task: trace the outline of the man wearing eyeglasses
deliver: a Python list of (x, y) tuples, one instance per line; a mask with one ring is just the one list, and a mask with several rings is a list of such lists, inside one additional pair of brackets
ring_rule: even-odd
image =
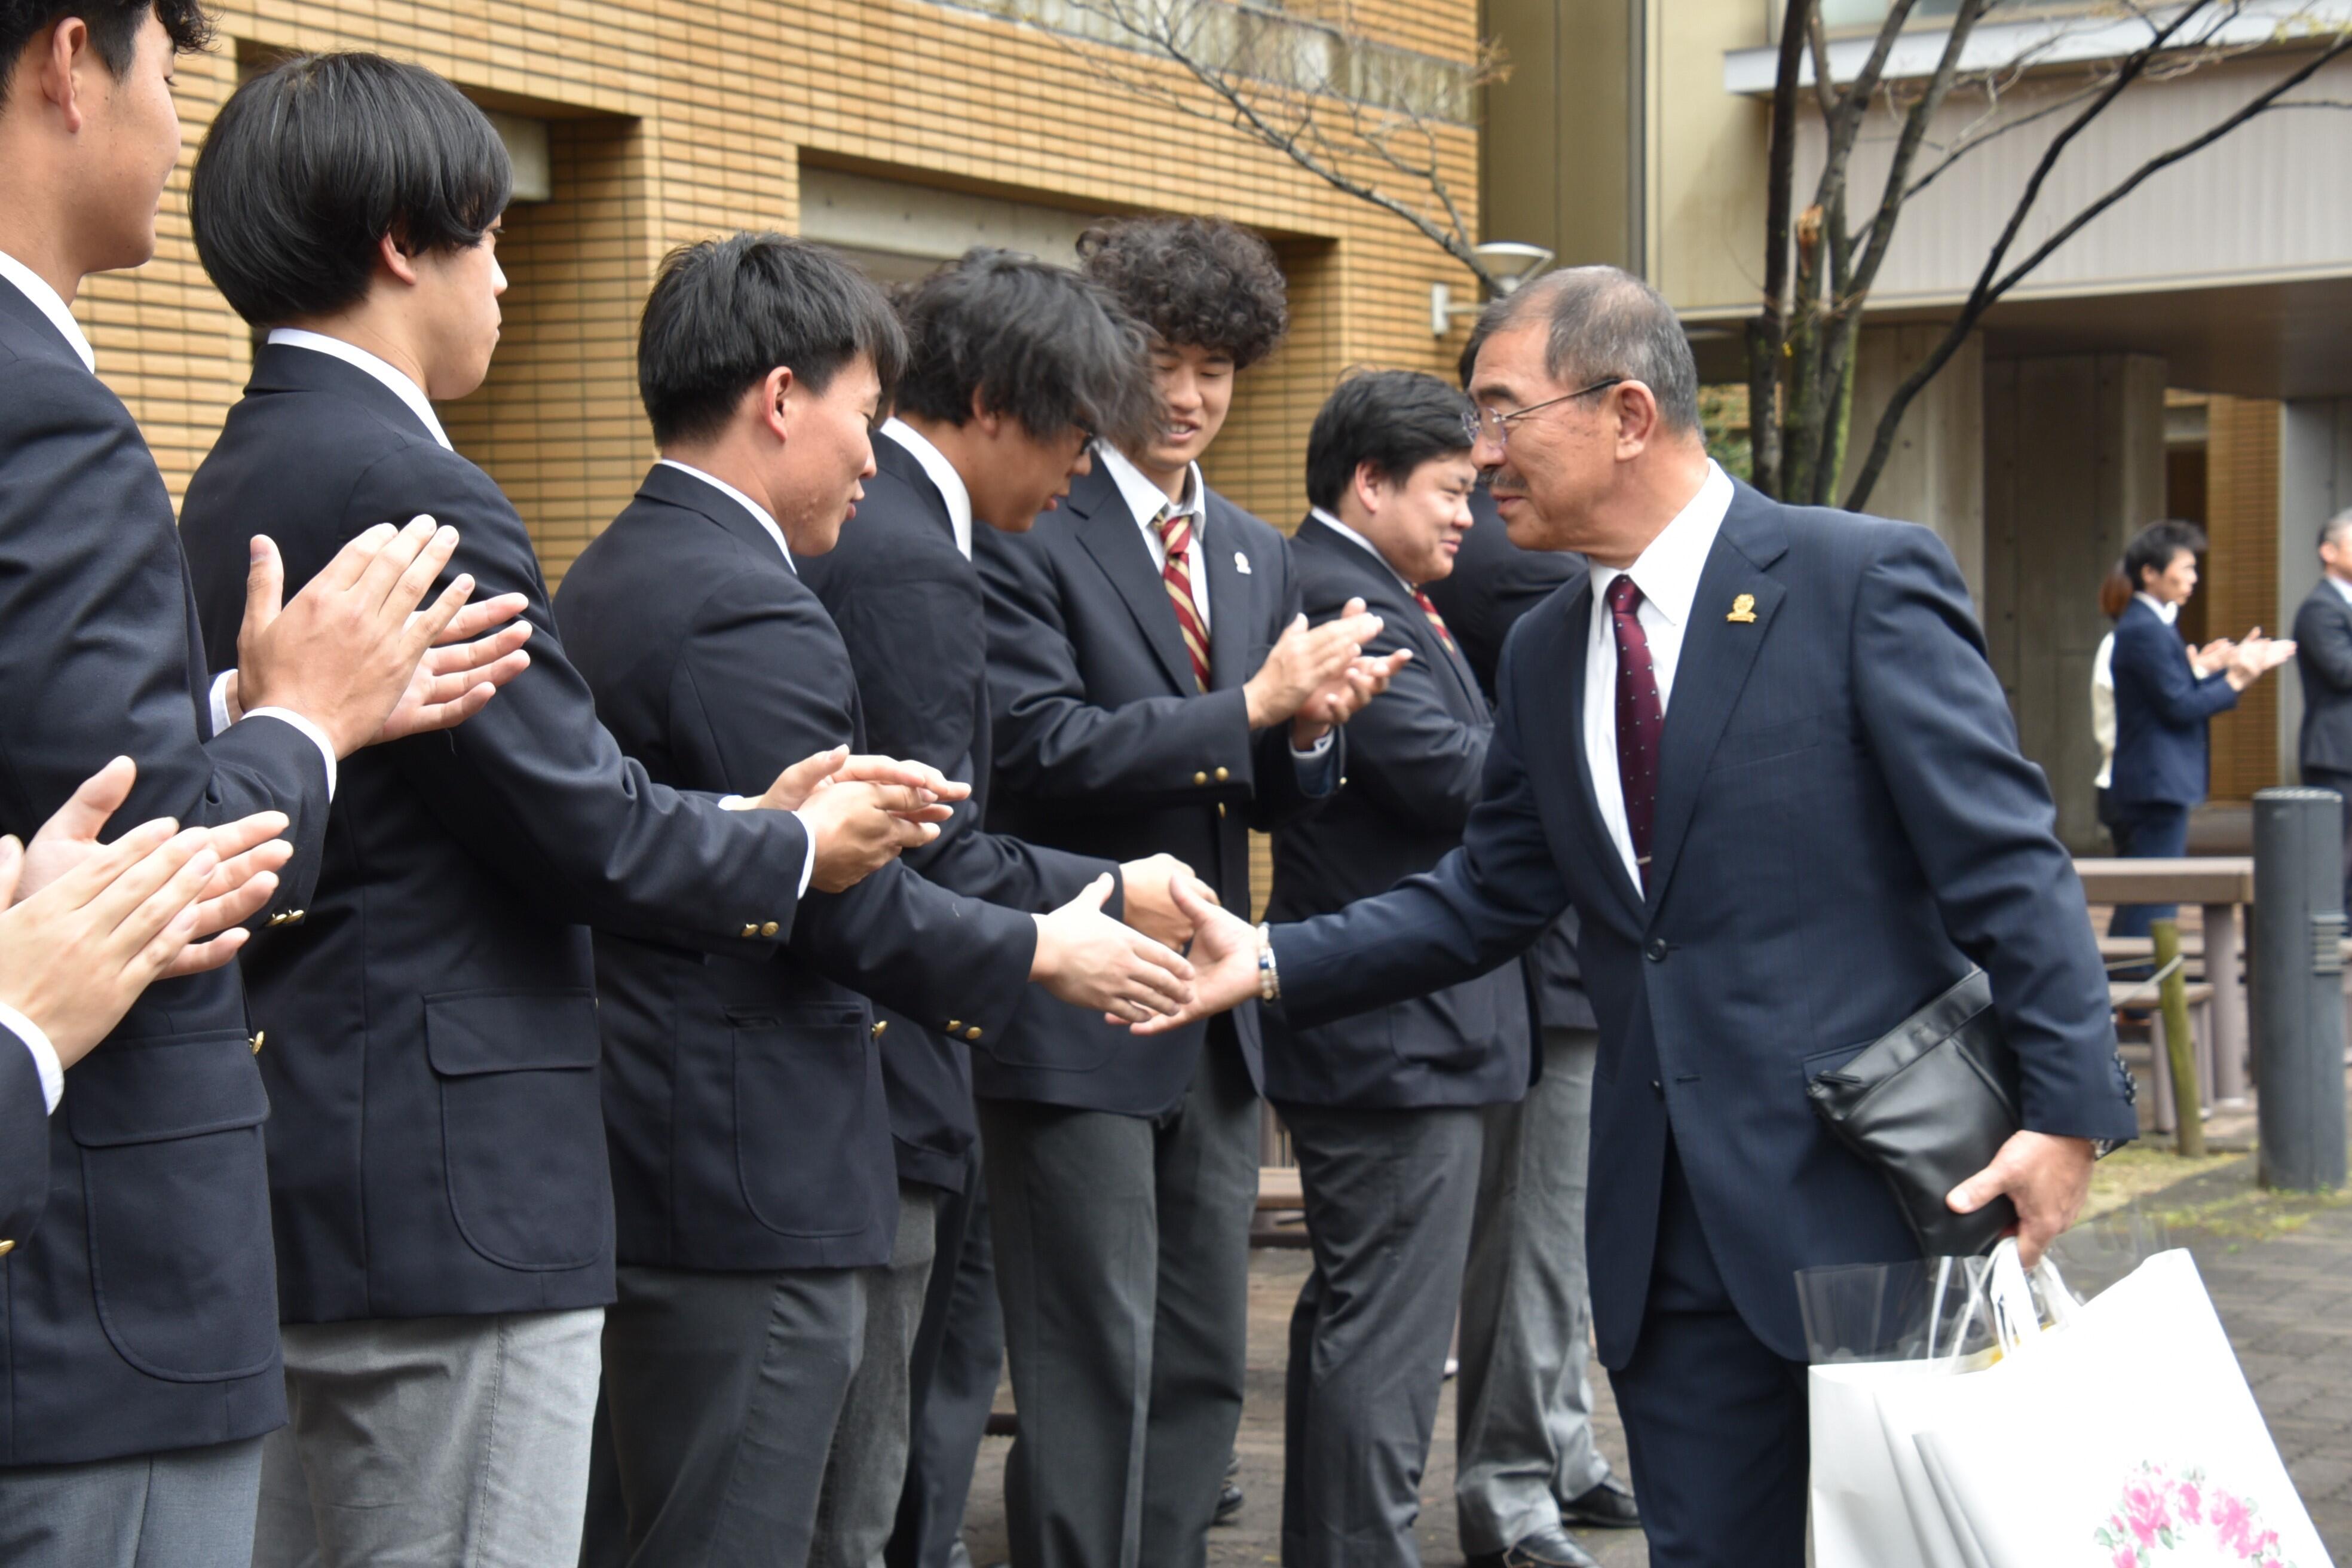
[(1584, 552), (1591, 574), (1523, 618), (1506, 646), (1484, 794), (1456, 849), (1430, 872), (1330, 915), (1257, 933), (1226, 912), (1194, 907), (1195, 1006), (1144, 1033), (1246, 996), (1303, 1026), (1456, 984), (1526, 950), (1572, 903), (1601, 1037), (1593, 1095), (1588, 1247), (1599, 1347), (1623, 1416), (1654, 1568), (1795, 1568), (1804, 1561), (1807, 1464), (1805, 1342), (1791, 1278), (1801, 1268), (1916, 1258), (1918, 1249), (1880, 1174), (1832, 1142), (1811, 1115), (1804, 1089), (1981, 963), (2019, 1066), (2023, 1130), (1948, 1198), (1963, 1213), (2006, 1194), (2020, 1211), (2023, 1253), (2035, 1259), (2078, 1212), (2099, 1141), (2131, 1137), (2136, 1122), (2115, 1063), (2104, 973), (2043, 777), (2026, 760), (1951, 555), (1927, 529), (1775, 501), (1732, 480), (1707, 458), (1697, 418), (1696, 366), (1672, 309), (1643, 281), (1612, 268), (1552, 273), (1490, 308), (1472, 389), (1484, 420), (1476, 453), (1515, 543)]

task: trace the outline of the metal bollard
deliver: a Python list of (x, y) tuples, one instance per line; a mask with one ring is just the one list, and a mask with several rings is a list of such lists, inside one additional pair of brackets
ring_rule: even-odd
[(2254, 1002), (2261, 1180), (2264, 1186), (2309, 1191), (2337, 1188), (2347, 1179), (2342, 942), (2347, 925), (2343, 905), (2341, 805), (2335, 792), (2305, 788), (2273, 788), (2254, 795), (2256, 929), (2251, 968)]

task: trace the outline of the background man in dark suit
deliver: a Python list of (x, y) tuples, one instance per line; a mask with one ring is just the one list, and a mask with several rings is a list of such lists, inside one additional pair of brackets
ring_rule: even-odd
[[(2208, 725), (2211, 715), (2235, 707), (2239, 691), (2296, 653), (2294, 643), (2264, 638), (2257, 626), (2241, 643), (2221, 638), (2200, 649), (2185, 647), (2175, 626), (2179, 607), (2193, 594), (2199, 578), (2195, 557), (2207, 547), (2204, 534), (2191, 522), (2166, 520), (2141, 530), (2126, 547), (2122, 565), (2136, 592), (2116, 622), (2112, 657), (2116, 736), (2108, 795), (2109, 809), (2126, 857), (2146, 858), (2179, 858), (2186, 853), (2189, 813), (2206, 795), (2209, 779)], [(2174, 917), (2171, 904), (2117, 907), (2110, 924), (2110, 935), (2146, 936), (2152, 921)]]
[[(620, 1298), (606, 1326), (604, 1405), (592, 1497), (588, 1563), (867, 1564), (882, 1550), (898, 1502), (906, 1431), (904, 1365), (930, 1248), (936, 1188), (899, 1179), (879, 1057), (890, 1048), (861, 991), (884, 998), (905, 1018), (970, 1041), (1002, 1029), (1031, 979), (1069, 1002), (1138, 1018), (1174, 1005), (1185, 964), (1175, 953), (1100, 915), (1116, 874), (1090, 876), (1051, 914), (959, 898), (897, 864), (844, 894), (811, 900), (783, 960), (740, 964), (653, 941), (599, 934), (598, 971), (606, 1046), (606, 1107), (622, 1226)], [(798, 564), (832, 550), (875, 468), (867, 435), (906, 353), (898, 325), (875, 287), (829, 251), (773, 234), (742, 234), (677, 251), (666, 264), (642, 317), (639, 385), (662, 457), (634, 501), (567, 574), (559, 608), (603, 715), (656, 779), (680, 788), (735, 789), (806, 749), (866, 743), (862, 702), (846, 648)], [(898, 1402), (869, 1399), (858, 1431), (840, 1426), (868, 1359), (891, 1360)]]
[[(1524, 957), (1536, 1005), (1540, 1068), (1524, 1100), (1486, 1110), (1478, 1196), (1463, 1286), (1458, 1345), (1455, 1492), (1459, 1534), (1473, 1568), (1581, 1568), (1591, 1560), (1565, 1526), (1639, 1527), (1638, 1509), (1593, 1441), (1590, 1308), (1584, 1239), (1592, 1079), (1600, 1041), (1576, 955), (1578, 917), (1571, 906)], [(1503, 643), (1517, 621), (1586, 569), (1573, 552), (1521, 549), (1511, 542), (1490, 493), (1482, 484), (1469, 502), (1477, 523), (1464, 535), (1450, 574), (1426, 586), (1492, 703)], [(1475, 334), (1463, 355), (1462, 383), (1469, 385), (1478, 343)]]
[(2352, 897), (2352, 510), (2331, 517), (2320, 529), (2317, 549), (2325, 575), (2297, 611), (2293, 629), (2304, 702), (2298, 749), (2302, 780), (2306, 785), (2335, 790), (2345, 799), (2346, 883), (2347, 897)]
[[(1118, 876), (1126, 920), (1181, 947), (1191, 926), (1174, 916), (1166, 881), (1190, 869), (1165, 854), (1127, 864), (1035, 847), (984, 828), (993, 754), (982, 582), (969, 556), (975, 526), (1022, 533), (1089, 469), (1089, 436), (1150, 421), (1158, 412), (1139, 331), (1099, 289), (1068, 269), (1002, 251), (978, 249), (920, 283), (899, 301), (909, 353), (855, 520), (831, 552), (796, 563), (836, 624), (856, 674), (869, 739), (880, 750), (934, 766), (973, 788), (937, 840), (908, 853), (904, 863), (948, 890), (1022, 910), (1050, 910), (1106, 873)], [(929, 1291), (890, 1302), (903, 1321), (868, 1300), (868, 1346), (898, 1335), (897, 1362), (870, 1351), (849, 1394), (835, 1448), (886, 1427), (877, 1406), (895, 1408), (909, 1447), (887, 1560), (900, 1568), (947, 1568), (954, 1551), (971, 1473), (1002, 1366), (1002, 1341), (971, 1091), (970, 1042), (887, 1008), (882, 1065), (901, 1178), (940, 1194)], [(844, 1552), (862, 1568), (880, 1542)], [(856, 1512), (829, 1495), (828, 1514)], [(910, 1365), (902, 1335), (915, 1334)]]
[(773, 957), (806, 887), (845, 888), (935, 828), (890, 817), (870, 782), (814, 787), (839, 755), (786, 773), (745, 813), (656, 784), (613, 743), (559, 641), (524, 523), (487, 475), (449, 448), (427, 396), (470, 393), (486, 373), (499, 321), (493, 230), (509, 187), (504, 148), (478, 110), (432, 73), (371, 55), (298, 58), (247, 79), (217, 115), (191, 179), (191, 214), (200, 258), (234, 309), (268, 334), (247, 392), (189, 488), (182, 520), (208, 647), (225, 651), (236, 637), (242, 529), (257, 516), (280, 526), (289, 574), (304, 580), (373, 518), (429, 512), (466, 531), (457, 563), (528, 605), (534, 659), (478, 724), (372, 752), (347, 768), (308, 917), (247, 957), (255, 1017), (276, 1039), (259, 1059), (272, 1105), (269, 1157), (292, 1426), (270, 1440), (257, 1563), (457, 1557), (500, 1550), (541, 1562), (575, 1555), (613, 1245), (588, 922), (643, 931), (749, 960)]
[[(274, 923), (309, 899), (340, 760), (372, 739), (457, 721), (487, 700), (513, 643), (424, 650), (454, 626), (486, 630), (500, 616), (495, 605), (457, 615), (469, 583), (453, 584), (427, 614), (412, 615), (457, 542), (431, 527), (372, 530), (281, 609), (275, 547), (240, 535), (236, 546), (242, 669), (215, 682), (196, 640), (186, 570), (165, 485), (127, 408), (95, 377), (96, 357), (68, 308), (87, 274), (142, 264), (152, 251), (156, 206), (182, 145), (169, 86), (174, 51), (205, 41), (205, 17), (192, 5), (16, 5), (0, 11), (0, 830), (29, 837), (113, 756), (138, 759), (101, 810), (78, 810), (59, 853), (87, 852), (110, 810), (212, 828), (224, 861), (236, 855), (218, 831), (258, 813), (281, 816), (293, 849), (274, 892)], [(11, 1302), (0, 1337), (10, 1423), (0, 1450), (0, 1561), (34, 1564), (248, 1563), (261, 1433), (283, 1421), (260, 1122), (269, 1110), (254, 1061), (238, 970), (225, 967), (154, 984), (74, 1081), (43, 1138), (50, 1185), (43, 1217), (0, 1262)]]
[[(1234, 225), (1150, 218), (1090, 233), (1085, 269), (1150, 330), (1160, 420), (1145, 438), (1097, 443), (1093, 469), (1027, 535), (982, 531), (973, 551), (986, 584), (996, 776), (990, 824), (1029, 842), (1111, 860), (1171, 853), (1235, 907), (1249, 905), (1247, 831), (1291, 820), (1338, 787), (1339, 721), (1370, 696), (1387, 668), (1358, 654), (1378, 624), (1360, 615), (1307, 629), (1283, 536), (1207, 489), (1196, 462), (1223, 425), (1235, 374), (1273, 349), (1285, 325), (1284, 281), (1268, 247)], [(1200, 1563), (1238, 1422), (1245, 1348), (1247, 1232), (1257, 1184), (1259, 1051), (1255, 1016), (1244, 1011), (1139, 1053), (1095, 1016), (1033, 998), (1008, 1031), (976, 1052), (973, 1068), (1019, 1426), (1006, 1476), (1008, 1518), (1015, 1568), (1104, 1568)]]
[[(1518, 1100), (1528, 1088), (1531, 1032), (1521, 966), (1511, 961), (1475, 979), (1345, 1019), (1297, 1028), (1276, 1013), (1265, 1016), (1265, 1095), (1281, 1113), (1300, 1165), (1314, 1263), (1292, 1314), (1286, 1391), (1282, 1557), (1286, 1568), (1412, 1567), (1423, 1472), (1454, 1323), (1478, 1181), (1483, 1107)], [(1445, 577), (1470, 521), (1475, 414), (1462, 393), (1427, 374), (1389, 370), (1343, 380), (1318, 415), (1309, 436), (1305, 475), (1312, 509), (1291, 540), (1306, 613), (1318, 622), (1367, 608), (1383, 623), (1369, 651), (1407, 657), (1386, 692), (1350, 723), (1348, 785), (1319, 811), (1276, 834), (1269, 918), (1291, 921), (1336, 910), (1433, 866), (1454, 847), (1478, 794), (1493, 721), (1475, 678), (1421, 584)]]
[(1916, 1245), (1879, 1174), (1826, 1136), (1803, 1089), (1981, 962), (2019, 1064), (2025, 1129), (1950, 1198), (1963, 1211), (2006, 1192), (2021, 1211), (2023, 1251), (2035, 1258), (2077, 1212), (2099, 1144), (2135, 1129), (2114, 1051), (2104, 974), (2042, 778), (2022, 757), (1951, 557), (1926, 529), (1776, 502), (1735, 484), (1706, 458), (1690, 349), (1669, 306), (1641, 280), (1609, 267), (1549, 274), (1491, 307), (1472, 391), (1485, 420), (1478, 454), (1516, 542), (1587, 553), (1592, 578), (1523, 618), (1508, 640), (1486, 788), (1458, 851), (1386, 894), (1267, 936), (1178, 890), (1195, 921), (1196, 1008), (1265, 996), (1302, 1026), (1457, 983), (1525, 950), (1572, 900), (1601, 1028), (1589, 1226), (1600, 1347), (1623, 1413), (1654, 1564), (1793, 1568), (1803, 1561), (1807, 1443), (1803, 1341), (1791, 1275), (1803, 1267), (1916, 1257)]

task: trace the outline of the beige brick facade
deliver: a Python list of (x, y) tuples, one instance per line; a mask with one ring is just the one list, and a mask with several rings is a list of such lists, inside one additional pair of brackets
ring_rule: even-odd
[[(661, 255), (674, 244), (742, 226), (795, 227), (803, 163), (1093, 215), (1152, 210), (1223, 215), (1269, 234), (1291, 272), (1296, 331), (1281, 353), (1243, 381), (1230, 430), (1213, 455), (1212, 482), (1286, 528), (1304, 508), (1300, 472), (1307, 423), (1336, 374), (1357, 363), (1446, 370), (1462, 340), (1429, 331), (1429, 286), (1438, 280), (1472, 298), (1466, 275), (1406, 225), (1340, 193), (1223, 125), (1149, 107), (1102, 79), (1054, 35), (927, 0), (246, 0), (221, 9), (219, 47), (181, 65), (178, 91), (189, 158), (241, 68), (284, 49), (375, 48), (421, 62), (448, 76), (487, 106), (549, 121), (552, 199), (512, 209), (500, 255), (509, 277), (505, 338), (485, 389), (443, 410), (453, 439), (499, 479), (530, 524), (551, 578), (625, 501), (652, 451), (633, 387), (635, 312)], [(78, 305), (109, 379), (142, 420), (175, 495), (204, 455), (249, 366), (249, 337), (202, 277), (186, 236), (184, 161), (164, 202), (158, 258), (140, 273), (97, 280)], [(1348, 17), (1381, 43), (1465, 62), (1475, 53), (1475, 0), (1318, 0), (1297, 15)], [(1476, 195), (1475, 132), (1451, 125), (1438, 133), (1451, 181), (1466, 204)]]

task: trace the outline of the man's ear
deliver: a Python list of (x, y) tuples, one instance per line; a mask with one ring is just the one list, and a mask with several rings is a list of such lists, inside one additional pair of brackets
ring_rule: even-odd
[(396, 231), (387, 231), (378, 241), (378, 263), (397, 280), (406, 286), (415, 287), (420, 279), (414, 255), (407, 249), (402, 237)]
[(65, 131), (77, 134), (86, 123), (88, 110), (76, 68), (78, 65), (89, 65), (104, 69), (103, 62), (99, 60), (89, 37), (88, 23), (80, 17), (68, 16), (54, 24), (46, 48), (35, 54), (33, 70), (40, 95), (58, 108)]
[(1654, 393), (1646, 384), (1629, 378), (1605, 393), (1616, 404), (1617, 455), (1622, 460), (1637, 455), (1659, 437), (1662, 429), (1661, 412)]
[(1350, 485), (1359, 502), (1370, 516), (1377, 516), (1385, 499), (1389, 481), (1370, 460), (1360, 462), (1350, 478)]
[(759, 391), (766, 427), (780, 444), (789, 439), (794, 416), (797, 387), (793, 371), (789, 367), (778, 366), (769, 372)]

